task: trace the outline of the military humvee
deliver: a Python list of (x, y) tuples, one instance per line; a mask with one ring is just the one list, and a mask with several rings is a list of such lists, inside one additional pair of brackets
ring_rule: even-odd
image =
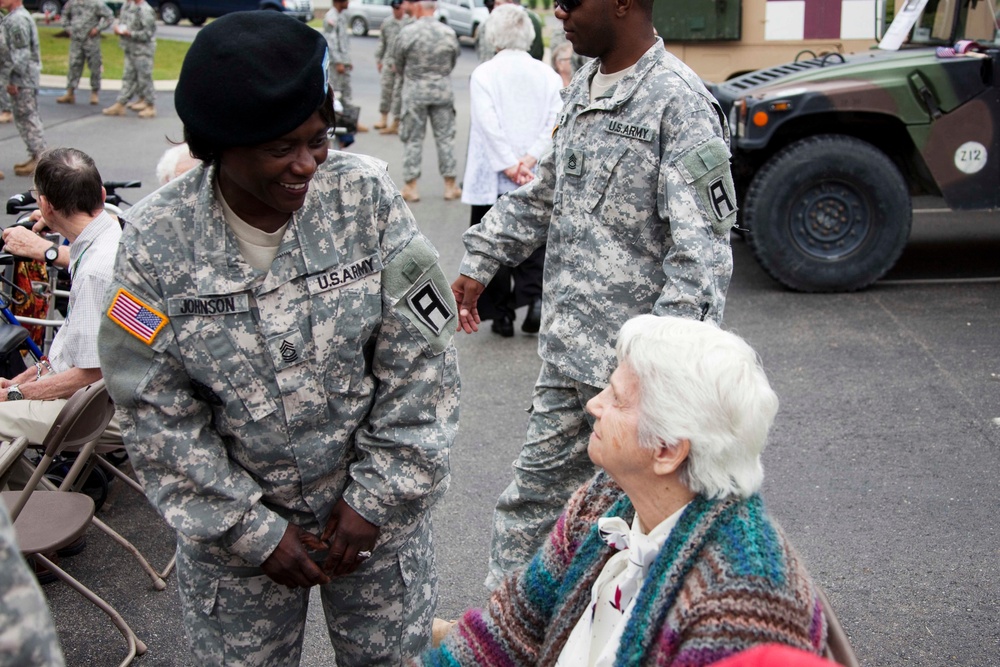
[(885, 274), (899, 258), (910, 234), (913, 195), (939, 196), (952, 210), (997, 209), (1000, 205), (1000, 44), (993, 0), (906, 0), (877, 49), (849, 55), (831, 54), (758, 71), (710, 87), (728, 116), (732, 132), (733, 169), (742, 208), (741, 219), (756, 258), (770, 275), (792, 289), (809, 292), (849, 291), (864, 288)]

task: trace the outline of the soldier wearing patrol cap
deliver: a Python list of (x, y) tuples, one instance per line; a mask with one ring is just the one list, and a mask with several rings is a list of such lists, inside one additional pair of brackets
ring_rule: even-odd
[(652, 0), (556, 0), (556, 12), (576, 53), (595, 58), (577, 73), (563, 95), (565, 103), (553, 134), (553, 149), (539, 161), (535, 180), (498, 201), (482, 222), (464, 233), (466, 254), (453, 290), (460, 307), (460, 324), (467, 333), (478, 329), (477, 299), (500, 265), (517, 266), (537, 248), (547, 243), (539, 350), (543, 364), (534, 394), (526, 441), (514, 466), (514, 480), (497, 501), (487, 587), (493, 588), (506, 573), (528, 561), (550, 529), (571, 493), (595, 472), (586, 454), (591, 422), (584, 406), (607, 382), (615, 364), (616, 333), (629, 318), (645, 312), (721, 321), (733, 263), (728, 234), (736, 219), (735, 193), (729, 165), (728, 129), (717, 103), (692, 71), (665, 50), (652, 25)]
[(217, 19), (199, 32), (183, 64), (174, 99), (189, 148), (202, 163), (130, 209), (101, 331), (101, 358), (108, 367), (107, 386), (121, 413), (124, 440), (149, 498), (178, 534), (178, 584), (194, 658), (201, 664), (281, 665), (298, 664), (310, 587), (319, 586), (338, 666), (397, 664), (428, 645), (437, 593), (429, 509), (448, 484), (448, 453), (457, 428), (459, 384), (456, 353), (451, 341), (457, 313), (434, 249), (420, 231), (381, 162), (362, 156), (328, 152), (328, 131), (334, 121), (323, 35), (291, 18), (269, 12), (239, 12)]

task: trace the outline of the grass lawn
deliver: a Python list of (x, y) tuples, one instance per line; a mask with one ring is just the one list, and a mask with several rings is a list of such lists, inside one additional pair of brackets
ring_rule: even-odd
[[(38, 25), (42, 64), (42, 74), (66, 75), (68, 71), (68, 57), (70, 40), (66, 37), (57, 37), (58, 33), (63, 33), (62, 27), (50, 27)], [(153, 76), (154, 80), (173, 80), (178, 78), (183, 59), (191, 43), (186, 42), (158, 39), (156, 49)], [(108, 33), (101, 33), (101, 47), (103, 59), (103, 77), (107, 79), (122, 79), (124, 55), (119, 45), (118, 37)], [(89, 69), (85, 68), (80, 87), (88, 87)]]

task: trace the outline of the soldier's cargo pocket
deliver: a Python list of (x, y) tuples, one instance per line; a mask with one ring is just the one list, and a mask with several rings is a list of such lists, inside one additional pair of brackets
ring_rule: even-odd
[(199, 562), (181, 550), (178, 560), (178, 587), (183, 608), (185, 628), (197, 661), (208, 665), (245, 664), (248, 657), (265, 658), (267, 653), (286, 656), (294, 654), (300, 637), (301, 592), (278, 585), (256, 567), (236, 567)]
[(418, 123), (417, 115), (411, 111), (404, 112), (404, 114), (399, 127), (399, 137), (402, 142), (406, 142), (409, 141), (416, 131), (417, 121)]
[(584, 165), (585, 173), (589, 171), (590, 175), (586, 182), (582, 202), (584, 209), (588, 212), (592, 212), (607, 194), (624, 194), (610, 187), (611, 178), (628, 149), (627, 145), (623, 144), (615, 147), (598, 162), (592, 152), (588, 152), (584, 159), (593, 162), (589, 165)]
[(239, 428), (251, 420), (258, 421), (275, 411), (276, 405), (270, 397), (260, 377), (248, 360), (234, 345), (221, 325), (214, 321), (203, 322), (178, 327), (177, 341), (183, 357), (183, 363), (189, 377), (203, 386), (216, 397), (226, 419), (226, 425), (232, 428)]

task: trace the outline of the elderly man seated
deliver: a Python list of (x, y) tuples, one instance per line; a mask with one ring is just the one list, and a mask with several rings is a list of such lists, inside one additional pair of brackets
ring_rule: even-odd
[(624, 324), (617, 345), (619, 364), (608, 386), (586, 406), (596, 420), (587, 453), (601, 471), (574, 495), (547, 540), (525, 568), (508, 576), (493, 594), (486, 610), (468, 610), (438, 649), (421, 657), (425, 665), (706, 665), (758, 644), (777, 643), (820, 654), (826, 649), (827, 625), (818, 593), (800, 559), (766, 511), (758, 493), (763, 477), (760, 457), (779, 402), (749, 344), (710, 323), (644, 314)]
[[(54, 148), (43, 153), (33, 174), (41, 218), (34, 228), (36, 233), (49, 229), (64, 236), (71, 244), (68, 249), (53, 244), (32, 231), (20, 227), (4, 229), (3, 240), (7, 252), (69, 267), (72, 280), (67, 317), (52, 342), (48, 365), (41, 363), (31, 366), (23, 373), (11, 379), (0, 379), (0, 439), (9, 440), (24, 434), (32, 444), (40, 444), (66, 401), (76, 390), (102, 378), (97, 348), (98, 327), (103, 311), (104, 295), (110, 283), (121, 231), (118, 221), (103, 210), (105, 194), (100, 175), (92, 159), (81, 151), (70, 148)], [(121, 444), (120, 433), (116, 417), (102, 436), (99, 444)]]

